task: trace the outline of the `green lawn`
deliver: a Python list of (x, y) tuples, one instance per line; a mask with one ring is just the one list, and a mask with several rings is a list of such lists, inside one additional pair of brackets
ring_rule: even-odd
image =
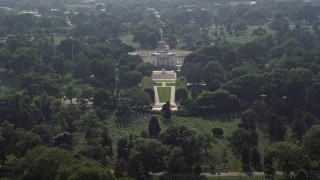
[(175, 83), (166, 83), (166, 86), (175, 86), (177, 84)]
[[(171, 125), (164, 124), (161, 120), (161, 116), (158, 116), (159, 122), (161, 128), (161, 132), (165, 132), (166, 129), (172, 126), (182, 125), (199, 133), (209, 138), (211, 142), (211, 147), (208, 152), (210, 156), (211, 155), (217, 158), (217, 164), (219, 164), (221, 160), (222, 154), (226, 149), (228, 157), (228, 162), (225, 169), (222, 169), (221, 172), (236, 171), (241, 171), (241, 164), (240, 160), (235, 158), (231, 151), (227, 138), (237, 129), (237, 125), (239, 122), (239, 120), (222, 120), (215, 117), (204, 118), (198, 117), (179, 117), (173, 116)], [(122, 137), (127, 136), (131, 134), (139, 136), (143, 130), (148, 132), (148, 123), (152, 115), (145, 115), (136, 117), (132, 123), (126, 127), (118, 128), (115, 123), (115, 119), (111, 118), (107, 120), (107, 124), (109, 132), (114, 144), (115, 149), (117, 140)], [(214, 139), (211, 130), (215, 127), (220, 127), (224, 132), (225, 138), (221, 139)], [(203, 168), (203, 172), (210, 172), (209, 168)], [(113, 150), (116, 151), (116, 149)]]
[[(260, 27), (266, 30), (268, 35), (271, 35), (275, 33), (275, 32), (266, 25), (262, 26), (247, 26), (247, 30), (240, 33), (239, 34), (238, 36), (233, 35), (229, 35), (226, 31), (224, 39), (228, 41), (228, 42), (235, 43), (247, 43), (253, 41), (258, 36), (253, 36), (252, 34), (253, 30), (258, 29), (256, 28)], [(212, 34), (217, 30), (215, 29), (217, 28), (213, 27), (209, 29), (208, 33), (209, 37), (210, 37), (214, 36)], [(220, 34), (218, 29), (218, 34)], [(216, 37), (213, 38), (216, 39)]]
[(124, 35), (120, 37), (121, 41), (126, 44), (131, 46), (137, 49), (138, 48), (141, 46), (137, 43), (133, 42), (133, 39), (134, 35), (130, 34), (126, 34), (128, 35)]
[[(168, 127), (182, 125), (199, 133), (206, 137), (208, 137), (211, 143), (211, 146), (208, 150), (209, 155), (214, 157), (216, 162), (216, 170), (222, 163), (222, 158), (225, 151), (227, 156), (227, 161), (226, 166), (221, 169), (221, 172), (241, 172), (241, 161), (234, 156), (230, 147), (228, 139), (232, 134), (238, 127), (239, 119), (221, 119), (221, 117), (181, 117), (173, 116), (171, 125), (164, 124), (161, 120), (161, 115), (157, 116), (161, 128), (161, 132), (165, 132)], [(148, 125), (150, 118), (154, 115), (149, 114), (145, 114), (134, 118), (134, 121), (126, 127), (118, 128), (115, 123), (115, 119), (111, 118), (106, 121), (109, 132), (114, 144), (114, 148), (116, 148), (116, 143), (118, 139), (125, 136), (129, 136), (131, 134), (139, 136), (143, 130), (148, 132)], [(261, 131), (258, 131), (259, 141), (258, 149), (261, 151), (267, 146), (266, 134), (265, 136)], [(212, 130), (215, 126), (221, 128), (224, 132), (224, 138), (220, 139), (213, 138)], [(210, 167), (206, 165), (202, 167), (203, 172), (211, 172)], [(261, 155), (263, 158), (263, 151)], [(116, 152), (116, 149), (113, 150)]]
[(171, 93), (171, 87), (157, 87), (158, 92), (159, 100), (160, 103), (164, 103), (168, 101), (170, 101)]

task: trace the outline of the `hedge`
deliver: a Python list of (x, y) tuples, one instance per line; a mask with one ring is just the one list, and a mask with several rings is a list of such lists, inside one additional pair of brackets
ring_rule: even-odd
[(150, 95), (151, 101), (154, 101), (155, 97), (154, 87), (153, 86), (153, 82), (151, 78), (151, 77), (146, 76), (142, 78), (141, 85), (141, 89)]
[(178, 78), (177, 77), (176, 83), (175, 100), (176, 101), (180, 101), (188, 98), (187, 84), (187, 80), (186, 77), (182, 76)]

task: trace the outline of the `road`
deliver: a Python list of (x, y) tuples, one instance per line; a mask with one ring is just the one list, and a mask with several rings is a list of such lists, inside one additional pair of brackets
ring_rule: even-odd
[[(237, 176), (235, 177), (244, 176), (263, 176), (265, 175), (264, 172), (221, 172), (220, 174), (216, 173), (201, 173), (200, 175), (208, 177), (219, 177), (226, 176), (224, 177), (233, 176)], [(150, 175), (157, 176), (162, 176), (168, 174), (167, 172), (159, 172), (157, 173), (150, 173)], [(178, 175), (193, 175), (190, 173), (174, 173), (173, 176)], [(279, 171), (275, 172), (275, 175), (283, 175), (283, 173)]]

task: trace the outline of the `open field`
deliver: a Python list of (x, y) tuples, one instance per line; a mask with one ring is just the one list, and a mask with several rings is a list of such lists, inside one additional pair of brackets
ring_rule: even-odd
[(159, 100), (160, 103), (164, 103), (168, 101), (170, 101), (171, 93), (171, 87), (157, 87), (158, 92)]
[[(231, 151), (227, 138), (237, 129), (237, 125), (240, 121), (236, 119), (231, 120), (223, 119), (219, 119), (216, 117), (205, 118), (199, 117), (179, 117), (173, 116), (171, 125), (164, 124), (161, 120), (161, 116), (157, 116), (161, 127), (161, 132), (165, 132), (168, 127), (182, 125), (195, 131), (201, 134), (206, 137), (208, 137), (211, 143), (211, 147), (208, 152), (210, 156), (214, 156), (217, 160), (216, 165), (220, 164), (222, 155), (226, 150), (228, 157), (228, 162), (225, 168), (221, 169), (221, 172), (236, 171), (241, 171), (241, 164), (240, 160), (235, 158)], [(139, 136), (142, 131), (148, 131), (148, 125), (151, 115), (145, 114), (144, 115), (140, 115), (134, 119), (134, 121), (126, 127), (119, 128), (116, 126), (115, 119), (111, 118), (107, 120), (107, 124), (111, 138), (113, 139), (114, 147), (117, 141), (122, 137), (128, 136), (131, 134)], [(225, 138), (219, 139), (214, 139), (211, 130), (215, 127), (220, 127), (224, 132)], [(209, 168), (206, 166), (203, 167), (203, 172), (210, 172)]]
[[(238, 36), (233, 35), (229, 35), (226, 31), (225, 33), (225, 37), (222, 39), (224, 39), (231, 43), (247, 43), (253, 41), (258, 36), (253, 36), (252, 33), (253, 31), (259, 27), (260, 27), (266, 30), (267, 31), (267, 35), (273, 35), (275, 32), (266, 25), (262, 26), (247, 26), (247, 30), (240, 33), (239, 34)], [(209, 29), (208, 33), (209, 37), (213, 38), (217, 38), (212, 36), (217, 29), (218, 34), (220, 34), (219, 29), (213, 27)]]
[(121, 41), (126, 44), (131, 46), (137, 49), (138, 48), (141, 46), (137, 43), (133, 42), (133, 37), (135, 37), (131, 34), (126, 34), (128, 35), (124, 35), (120, 37)]

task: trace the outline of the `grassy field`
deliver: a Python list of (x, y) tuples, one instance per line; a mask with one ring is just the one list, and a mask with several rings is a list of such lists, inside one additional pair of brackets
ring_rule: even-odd
[(63, 36), (55, 35), (53, 37), (55, 45), (59, 45), (62, 40), (67, 39)]
[[(171, 125), (167, 125), (162, 122), (160, 116), (158, 116), (159, 121), (161, 128), (161, 132), (164, 132), (168, 127), (182, 125), (187, 127), (209, 138), (212, 146), (209, 150), (209, 155), (213, 156), (217, 158), (217, 164), (220, 163), (223, 152), (226, 151), (228, 155), (228, 161), (227, 165), (225, 169), (221, 169), (221, 172), (236, 171), (241, 171), (241, 162), (233, 156), (226, 137), (231, 136), (232, 133), (237, 129), (237, 125), (240, 121), (236, 119), (232, 120), (224, 120), (218, 119), (214, 117), (209, 118), (193, 117), (177, 117), (173, 116)], [(141, 115), (135, 118), (135, 119), (131, 124), (126, 127), (118, 128), (113, 117), (107, 121), (108, 130), (115, 145), (119, 138), (130, 135), (131, 134), (139, 136), (142, 131), (148, 131), (148, 123), (151, 116), (147, 114), (145, 115)], [(223, 129), (226, 138), (220, 139), (214, 139), (211, 130), (215, 127), (219, 127)], [(208, 168), (204, 167), (203, 170), (205, 172), (211, 172)]]
[(126, 44), (131, 46), (137, 49), (138, 48), (141, 46), (137, 43), (133, 42), (133, 37), (135, 37), (131, 34), (126, 34), (128, 35), (124, 35), (120, 37), (121, 41)]
[[(234, 43), (247, 43), (253, 41), (253, 40), (258, 37), (252, 35), (252, 32), (259, 27), (260, 27), (266, 30), (268, 35), (271, 35), (275, 33), (275, 32), (266, 25), (264, 26), (247, 26), (247, 30), (241, 33), (239, 33), (239, 36), (231, 35), (225, 32), (225, 37), (223, 38), (229, 42)], [(217, 30), (219, 35), (219, 31), (217, 28), (213, 27), (209, 29), (208, 34), (210, 37), (214, 36), (212, 34)]]
[(170, 101), (171, 93), (171, 87), (157, 87), (158, 92), (159, 100), (160, 103), (164, 103), (168, 101)]

